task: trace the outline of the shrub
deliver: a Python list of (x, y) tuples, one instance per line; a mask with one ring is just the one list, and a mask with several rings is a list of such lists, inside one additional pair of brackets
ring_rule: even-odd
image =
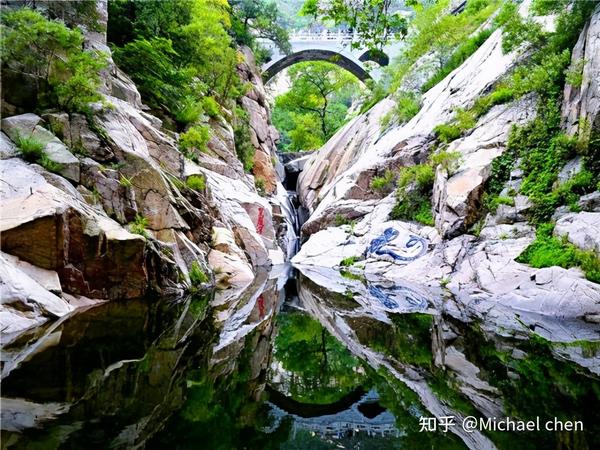
[(342, 259), (339, 264), (339, 265), (344, 267), (348, 267), (353, 265), (360, 260), (360, 257), (358, 256), (352, 256)]
[(196, 287), (200, 285), (209, 281), (208, 277), (202, 269), (200, 265), (197, 261), (193, 261), (190, 268), (189, 273), (190, 280), (193, 286)]
[(260, 194), (264, 194), (265, 192), (265, 181), (263, 178), (257, 177), (255, 179), (255, 187)]
[(24, 159), (30, 162), (34, 163), (39, 161), (45, 153), (44, 152), (45, 145), (41, 142), (32, 136), (18, 136), (16, 140), (16, 144), (22, 155)]
[(400, 170), (396, 202), (389, 217), (395, 220), (415, 220), (426, 225), (433, 225), (434, 222), (431, 207), (430, 196), (433, 185), (435, 174), (434, 169), (431, 164), (423, 164), (408, 167), (404, 167)]
[(419, 112), (421, 105), (418, 97), (415, 93), (411, 92), (402, 92), (396, 96), (396, 104), (395, 113), (400, 123), (404, 123), (407, 122)]
[(435, 127), (433, 131), (439, 139), (443, 142), (450, 142), (460, 137), (462, 133), (462, 131), (458, 126), (449, 124), (440, 124)]
[(211, 117), (214, 118), (218, 117), (221, 113), (221, 109), (219, 105), (215, 99), (211, 95), (203, 98), (202, 102), (202, 106), (206, 114)]
[(433, 75), (421, 88), (421, 92), (426, 92), (445, 78), (449, 74), (458, 67), (482, 45), (490, 36), (493, 30), (491, 29), (486, 29), (481, 31), (474, 36), (470, 38), (458, 47), (452, 54), (446, 64)]
[(536, 238), (516, 259), (517, 262), (525, 263), (537, 268), (556, 266), (567, 268), (579, 266), (584, 272), (589, 281), (600, 282), (600, 260), (594, 252), (582, 250), (571, 244), (564, 238), (559, 238), (552, 235), (554, 225), (547, 223), (539, 225), (536, 234)]
[(86, 110), (89, 104), (102, 99), (98, 92), (101, 83), (99, 73), (106, 65), (106, 58), (97, 54), (93, 54), (89, 52), (81, 52), (73, 55), (64, 63), (57, 64), (59, 73), (51, 78), (51, 84), (53, 87), (57, 103), (59, 107), (68, 112), (81, 112)]
[(189, 157), (194, 160), (194, 150), (202, 152), (206, 151), (206, 145), (210, 138), (209, 130), (207, 126), (201, 125), (196, 125), (191, 127), (185, 132), (180, 135), (179, 140), (179, 148)]
[(59, 106), (70, 112), (86, 110), (88, 103), (102, 99), (97, 90), (101, 83), (99, 72), (106, 64), (106, 58), (98, 52), (83, 51), (83, 36), (79, 29), (70, 29), (60, 22), (44, 18), (39, 12), (26, 8), (4, 11), (1, 17), (2, 26), (0, 32), (2, 36), (2, 64), (13, 69), (34, 75), (37, 79), (37, 101), (45, 106)]
[(179, 105), (173, 110), (175, 120), (184, 125), (187, 125), (198, 121), (203, 113), (203, 109), (201, 104), (191, 97), (185, 97)]
[(389, 190), (393, 187), (394, 179), (394, 174), (391, 170), (387, 169), (382, 177), (374, 177), (371, 181), (370, 185), (371, 189), (378, 191), (384, 192)]
[(432, 154), (429, 159), (430, 163), (433, 167), (441, 166), (445, 170), (449, 172), (450, 174), (456, 170), (461, 158), (461, 153), (457, 151), (450, 152), (446, 151), (439, 151)]
[(234, 128), (234, 138), (236, 153), (246, 172), (250, 172), (254, 165), (254, 161), (255, 149), (250, 140), (250, 132), (247, 119), (238, 119), (238, 123)]
[(134, 222), (130, 223), (130, 230), (132, 233), (141, 235), (148, 238), (148, 234), (146, 229), (149, 224), (149, 220), (140, 214), (136, 214)]
[(186, 183), (187, 187), (194, 190), (199, 191), (204, 191), (204, 190), (206, 186), (206, 181), (204, 176), (200, 175), (191, 175), (191, 176), (187, 178)]
[(581, 87), (583, 79), (583, 71), (585, 63), (585, 59), (578, 59), (575, 63), (570, 66), (565, 72), (565, 79), (566, 83), (572, 86), (577, 88)]

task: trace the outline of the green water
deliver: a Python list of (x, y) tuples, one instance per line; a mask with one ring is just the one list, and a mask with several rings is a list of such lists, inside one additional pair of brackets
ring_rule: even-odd
[[(420, 432), (420, 417), (430, 417), (438, 407), (457, 416), (481, 417), (494, 411), (522, 420), (539, 417), (582, 421), (584, 431), (482, 432), (480, 448), (521, 449), (600, 449), (600, 380), (592, 371), (564, 357), (565, 344), (554, 344), (532, 334), (527, 340), (504, 337), (483, 331), (482, 324), (461, 322), (444, 314), (419, 313), (375, 315), (348, 294), (332, 293), (302, 276), (298, 286), (300, 297), (277, 289), (275, 280), (263, 278), (242, 292), (225, 297), (222, 291), (192, 298), (113, 302), (82, 310), (59, 322), (46, 324), (3, 348), (2, 415), (2, 449), (94, 449), (123, 448), (174, 449), (457, 449), (474, 445), (460, 433)], [(598, 367), (599, 346), (596, 342), (576, 341), (567, 345), (579, 348), (588, 367)]]

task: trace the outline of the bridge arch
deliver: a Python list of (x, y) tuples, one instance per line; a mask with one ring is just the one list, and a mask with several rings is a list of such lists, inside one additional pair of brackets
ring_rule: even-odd
[(263, 78), (265, 82), (284, 69), (294, 64), (305, 61), (324, 61), (333, 63), (349, 71), (362, 81), (372, 78), (368, 72), (358, 63), (346, 56), (338, 52), (324, 49), (306, 49), (292, 53), (274, 61), (270, 65), (269, 63), (264, 67), (263, 74)]

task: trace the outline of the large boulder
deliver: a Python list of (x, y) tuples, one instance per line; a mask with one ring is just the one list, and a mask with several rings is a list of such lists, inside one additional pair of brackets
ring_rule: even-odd
[(464, 231), (478, 219), (484, 187), (490, 175), (493, 161), (504, 152), (509, 133), (513, 125), (522, 125), (533, 118), (535, 109), (534, 99), (527, 97), (510, 104), (496, 106), (481, 118), (472, 132), (466, 137), (453, 141), (446, 151), (457, 152), (460, 156), (460, 161), (456, 173), (449, 175), (444, 169), (438, 169), (433, 192), (433, 200), (436, 226), (442, 235), (446, 237), (453, 237)]
[(41, 126), (43, 120), (38, 116), (31, 113), (9, 117), (2, 120), (2, 130), (13, 142), (17, 142), (19, 138), (25, 138), (30, 137), (35, 139), (41, 143), (44, 147), (44, 151), (49, 160), (60, 165), (59, 173), (65, 177), (79, 183), (80, 170), (79, 161), (55, 135)]
[(560, 218), (556, 223), (554, 230), (555, 236), (566, 236), (567, 240), (583, 250), (590, 250), (600, 254), (600, 212), (581, 212), (568, 214)]
[(0, 160), (0, 172), (5, 183), (0, 187), (3, 209), (0, 225), (2, 236), (2, 246), (4, 251), (40, 268), (56, 271), (60, 278), (62, 289), (67, 292), (94, 298), (104, 298), (111, 299), (140, 297), (145, 293), (148, 280), (145, 265), (145, 239), (128, 231), (99, 211), (89, 207), (73, 187), (64, 186), (65, 191), (49, 183), (40, 170), (17, 159)]
[(16, 259), (0, 252), (0, 331), (3, 337), (3, 341), (13, 335), (33, 326), (41, 324), (49, 318), (61, 317), (74, 309), (67, 301), (48, 291), (45, 286), (40, 285), (37, 280), (30, 276), (31, 270), (22, 270), (24, 265), (15, 263)]

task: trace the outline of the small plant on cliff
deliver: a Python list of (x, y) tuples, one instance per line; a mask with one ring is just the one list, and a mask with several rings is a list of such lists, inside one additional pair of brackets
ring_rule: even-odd
[(34, 163), (39, 161), (45, 153), (44, 152), (44, 144), (32, 136), (18, 136), (16, 140), (16, 144), (22, 155), (25, 160)]
[(149, 223), (148, 219), (143, 216), (137, 213), (134, 220), (130, 225), (130, 230), (132, 233), (141, 235), (148, 238), (148, 234), (146, 228), (148, 227)]
[(132, 187), (132, 181), (128, 178), (125, 175), (121, 174), (119, 182), (120, 185), (124, 187), (128, 188)]
[(260, 177), (256, 177), (255, 180), (255, 186), (257, 190), (261, 195), (265, 193), (265, 181), (264, 179)]
[[(247, 116), (244, 114), (238, 114), (238, 118), (235, 120), (238, 122), (234, 128), (234, 137), (236, 153), (246, 172), (250, 172), (254, 166), (254, 161), (255, 149), (251, 142), (250, 135), (250, 131), (247, 120)], [(237, 107), (236, 112), (245, 112)]]
[(391, 170), (387, 169), (382, 177), (374, 177), (371, 181), (370, 185), (372, 189), (381, 192), (389, 192), (393, 188), (394, 178), (395, 178), (394, 174)]
[(539, 268), (554, 266), (558, 266), (566, 268), (579, 266), (584, 271), (586, 278), (593, 282), (600, 283), (600, 260), (596, 254), (592, 251), (583, 250), (568, 242), (565, 237), (560, 238), (553, 236), (554, 225), (549, 223), (539, 225), (536, 234), (536, 238), (515, 261), (529, 264), (534, 267)]
[(202, 152), (206, 152), (206, 145), (210, 138), (209, 130), (207, 126), (201, 125), (196, 125), (191, 127), (185, 132), (180, 135), (179, 142), (179, 146), (185, 156), (191, 159), (197, 159), (197, 156), (194, 150)]
[(209, 279), (197, 261), (193, 261), (190, 268), (189, 273), (190, 280), (192, 285), (192, 287), (196, 287), (200, 285), (209, 281)]
[(409, 167), (403, 167), (400, 171), (399, 177), (396, 203), (389, 217), (395, 220), (414, 220), (427, 225), (433, 225), (430, 197), (435, 175), (433, 167), (429, 164), (421, 164)]
[(221, 109), (219, 105), (215, 99), (210, 96), (206, 96), (202, 101), (202, 105), (205, 113), (210, 117), (214, 118), (218, 117), (221, 113)]
[(63, 169), (63, 165), (54, 161), (50, 159), (46, 153), (43, 153), (41, 157), (38, 161), (39, 164), (47, 170), (51, 172), (57, 173), (61, 171)]
[(352, 256), (342, 259), (339, 264), (339, 265), (344, 267), (348, 267), (353, 265), (360, 260), (360, 257), (358, 256)]
[(204, 191), (206, 187), (206, 181), (204, 176), (200, 175), (191, 175), (191, 176), (187, 178), (186, 183), (187, 187), (194, 190), (199, 191)]

